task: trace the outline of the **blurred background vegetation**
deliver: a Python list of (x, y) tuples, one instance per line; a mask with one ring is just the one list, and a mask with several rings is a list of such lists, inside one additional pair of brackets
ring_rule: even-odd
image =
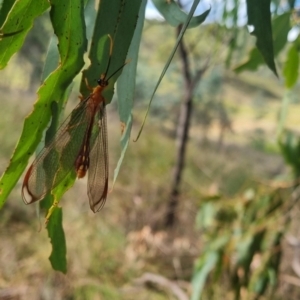
[[(279, 79), (264, 65), (254, 72), (233, 73), (232, 69), (246, 59), (255, 42), (255, 38), (250, 36), (245, 25), (234, 28), (221, 23), (208, 23), (187, 32), (184, 38), (192, 72), (204, 66), (202, 76), (194, 92), (194, 104), (184, 170), (174, 224), (166, 227), (172, 171), (176, 162), (175, 139), (181, 100), (184, 94), (184, 80), (180, 56), (176, 56), (156, 95), (144, 132), (138, 142), (130, 144), (117, 182), (103, 210), (96, 215), (91, 212), (88, 205), (85, 179), (77, 181), (74, 187), (68, 191), (61, 202), (64, 209), (64, 222), (68, 251), (68, 273), (64, 275), (51, 269), (49, 262), (50, 246), (46, 230), (41, 228), (34, 206), (25, 206), (20, 197), (21, 182), (16, 186), (0, 214), (0, 299), (185, 299), (189, 297), (207, 299), (300, 299), (300, 270), (299, 263), (300, 231), (299, 181), (300, 163), (300, 118), (299, 83), (287, 91), (281, 76), (289, 45), (276, 57)], [(43, 16), (37, 19), (21, 50), (1, 74), (0, 87), (2, 106), (0, 112), (0, 171), (4, 171), (20, 134), (24, 118), (31, 110), (40, 78), (51, 32), (48, 16)], [(148, 19), (144, 26), (139, 60), (135, 100), (133, 138), (137, 133), (154, 86), (177, 35), (176, 30), (155, 19)], [(111, 175), (119, 157), (119, 123), (116, 102), (108, 106), (108, 127)], [(74, 87), (65, 114), (77, 104), (78, 88)], [(234, 53), (230, 53), (230, 43), (234, 40), (238, 47)], [(278, 127), (282, 120), (283, 106), (285, 114), (284, 129)]]

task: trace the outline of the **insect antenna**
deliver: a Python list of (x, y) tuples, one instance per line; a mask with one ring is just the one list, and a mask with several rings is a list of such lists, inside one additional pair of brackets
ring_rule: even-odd
[(108, 34), (108, 36), (110, 40), (110, 46), (109, 57), (106, 69), (105, 71), (103, 80), (105, 80), (105, 78), (107, 75), (111, 61), (113, 46), (113, 42), (112, 38), (110, 34)]
[(120, 67), (114, 72), (109, 76), (110, 77), (105, 80), (108, 81), (117, 73), (127, 64), (131, 61), (129, 60), (127, 61)]
[(126, 61), (126, 62), (115, 71), (107, 78), (105, 77), (107, 76), (111, 61), (112, 56), (113, 44), (113, 40), (111, 36), (111, 35), (108, 34), (108, 36), (110, 40), (110, 44), (109, 57), (107, 65), (105, 72), (101, 74), (100, 79), (97, 81), (100, 86), (106, 86), (111, 78), (121, 70), (125, 65), (131, 61), (131, 60)]

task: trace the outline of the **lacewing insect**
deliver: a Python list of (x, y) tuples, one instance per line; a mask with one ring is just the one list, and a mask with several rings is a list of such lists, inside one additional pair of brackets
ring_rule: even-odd
[(85, 99), (81, 98), (81, 101), (59, 128), (53, 139), (38, 155), (28, 170), (24, 178), (22, 189), (22, 196), (25, 203), (30, 204), (42, 199), (61, 182), (63, 181), (70, 172), (75, 171), (78, 178), (83, 178), (88, 171), (88, 194), (90, 207), (93, 212), (99, 211), (105, 203), (108, 191), (108, 149), (105, 100), (102, 94), (103, 90), (108, 86), (110, 79), (124, 67), (126, 63), (116, 70), (112, 75), (108, 76), (111, 59), (113, 44), (111, 36), (109, 34), (110, 44), (110, 53), (105, 73), (101, 75), (97, 82), (99, 84), (94, 88), (88, 87), (91, 91), (90, 95)]

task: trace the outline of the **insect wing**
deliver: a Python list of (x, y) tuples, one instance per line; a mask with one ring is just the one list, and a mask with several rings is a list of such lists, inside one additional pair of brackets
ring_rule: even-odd
[(107, 132), (107, 128), (106, 111), (104, 102), (99, 103), (100, 108), (97, 113), (97, 116), (94, 120), (94, 124), (92, 133), (90, 141), (90, 162), (88, 174), (88, 194), (90, 206), (93, 212), (97, 212), (102, 208), (105, 203), (107, 195), (108, 189), (108, 175), (109, 171), (108, 160), (108, 149)]
[(89, 98), (88, 98), (78, 104), (77, 106), (59, 128), (54, 138), (39, 154), (28, 170), (25, 176), (22, 188), (22, 196), (25, 203), (29, 204), (42, 199), (47, 193), (58, 185), (72, 170), (75, 172), (74, 164), (77, 156), (80, 150), (81, 145), (87, 130), (91, 117), (87, 108)]

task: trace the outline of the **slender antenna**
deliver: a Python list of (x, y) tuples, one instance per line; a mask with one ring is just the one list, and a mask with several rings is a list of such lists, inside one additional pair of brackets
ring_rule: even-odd
[(105, 80), (108, 81), (117, 73), (127, 64), (130, 63), (131, 59), (127, 61), (125, 61), (125, 63), (114, 72), (109, 76), (110, 77)]
[(107, 65), (105, 72), (106, 73), (103, 73), (101, 77), (102, 77), (101, 80), (103, 80), (107, 82), (117, 73), (127, 64), (131, 61), (131, 59), (126, 61), (125, 62), (125, 63), (110, 75), (109, 78), (106, 79), (107, 74), (110, 66), (112, 54), (113, 46), (113, 40), (110, 34), (108, 34), (108, 36), (110, 40), (110, 46), (109, 57)]
[(112, 52), (113, 46), (113, 42), (112, 38), (110, 34), (108, 34), (108, 36), (110, 40), (110, 46), (109, 57), (107, 67), (104, 74), (104, 78), (103, 78), (104, 80), (107, 75), (108, 70), (111, 62)]

